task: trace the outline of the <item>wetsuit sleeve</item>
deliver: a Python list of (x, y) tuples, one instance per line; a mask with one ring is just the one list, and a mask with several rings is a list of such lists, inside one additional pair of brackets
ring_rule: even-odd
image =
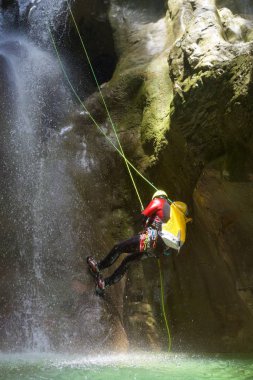
[(151, 201), (147, 207), (142, 211), (142, 215), (147, 216), (145, 217), (149, 217), (156, 213), (160, 204), (158, 199), (155, 198), (155, 199)]

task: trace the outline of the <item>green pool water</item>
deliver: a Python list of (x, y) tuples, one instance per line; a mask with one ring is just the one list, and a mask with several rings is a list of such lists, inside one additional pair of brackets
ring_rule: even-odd
[(15, 354), (11, 355), (5, 354), (0, 355), (0, 379), (7, 380), (36, 379), (45, 380), (57, 379), (62, 380), (112, 380), (116, 379), (125, 380), (154, 380), (158, 379), (165, 380), (220, 380), (224, 379), (243, 380), (253, 380), (253, 355), (210, 355), (202, 356), (198, 355), (172, 354), (131, 353), (131, 354), (114, 355), (84, 356), (73, 356), (49, 354), (45, 355), (41, 354)]

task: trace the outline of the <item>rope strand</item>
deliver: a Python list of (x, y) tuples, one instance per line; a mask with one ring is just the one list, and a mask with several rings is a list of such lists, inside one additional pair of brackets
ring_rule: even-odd
[(165, 324), (167, 332), (168, 340), (168, 350), (170, 353), (171, 349), (171, 337), (169, 325), (167, 317), (165, 308), (164, 295), (164, 289), (162, 272), (161, 268), (160, 257), (158, 260), (159, 274), (160, 280), (161, 294), (161, 298), (162, 310)]

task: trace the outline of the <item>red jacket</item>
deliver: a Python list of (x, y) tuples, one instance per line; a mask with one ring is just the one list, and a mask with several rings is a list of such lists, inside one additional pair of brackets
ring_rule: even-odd
[(167, 200), (163, 198), (154, 198), (149, 204), (142, 212), (142, 215), (147, 216), (145, 217), (149, 218), (148, 225), (151, 225), (155, 220), (158, 221), (160, 220), (160, 222), (165, 223), (169, 220), (170, 216), (170, 206)]

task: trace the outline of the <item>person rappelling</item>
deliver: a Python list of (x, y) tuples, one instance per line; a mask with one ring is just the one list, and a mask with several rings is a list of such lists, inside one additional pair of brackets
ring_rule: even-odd
[[(187, 205), (182, 202), (175, 202), (169, 203), (168, 197), (166, 192), (162, 190), (158, 190), (154, 194), (151, 201), (141, 214), (142, 219), (143, 229), (140, 233), (115, 245), (104, 259), (98, 262), (91, 256), (87, 257), (87, 263), (92, 274), (96, 279), (96, 293), (102, 295), (106, 288), (120, 281), (126, 272), (129, 266), (132, 262), (141, 260), (148, 257), (154, 257), (158, 258), (162, 255), (169, 255), (174, 251), (178, 252), (184, 243), (186, 236), (186, 223), (191, 220), (187, 216)], [(127, 255), (110, 277), (103, 278), (101, 271), (112, 266), (123, 253)]]

